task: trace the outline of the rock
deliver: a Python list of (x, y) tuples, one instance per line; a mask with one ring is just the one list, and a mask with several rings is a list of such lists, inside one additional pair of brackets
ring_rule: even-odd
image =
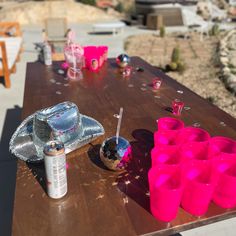
[(231, 68), (231, 72), (234, 74), (236, 74), (236, 68)]
[(226, 51), (222, 50), (220, 53), (220, 56), (223, 57), (227, 57), (228, 55)]
[(223, 74), (225, 75), (230, 74), (231, 71), (229, 67), (228, 68), (227, 66), (223, 68)]
[(220, 57), (220, 62), (224, 65), (226, 65), (229, 61), (228, 57)]
[(228, 85), (229, 89), (233, 91), (234, 92), (236, 92), (236, 82), (234, 83), (232, 83)]
[(229, 85), (233, 83), (236, 83), (236, 76), (232, 74), (230, 74), (227, 79), (226, 81)]
[(223, 51), (227, 46), (227, 42), (222, 40), (221, 41), (220, 43), (220, 47)]

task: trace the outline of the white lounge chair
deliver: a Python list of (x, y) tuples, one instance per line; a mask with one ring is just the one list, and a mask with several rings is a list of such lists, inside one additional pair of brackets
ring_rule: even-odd
[(105, 23), (98, 23), (93, 25), (93, 32), (95, 32), (103, 30), (109, 30), (109, 31), (111, 30), (114, 36), (117, 32), (123, 33), (123, 28), (124, 30), (125, 23), (121, 22), (107, 22)]

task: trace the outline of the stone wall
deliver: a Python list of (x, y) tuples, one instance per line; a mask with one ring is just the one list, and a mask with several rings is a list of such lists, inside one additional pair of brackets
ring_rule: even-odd
[(221, 67), (221, 78), (225, 84), (227, 88), (233, 92), (234, 93), (236, 93), (236, 31), (235, 29), (231, 31), (230, 31), (224, 36), (220, 42), (219, 52), (219, 56)]

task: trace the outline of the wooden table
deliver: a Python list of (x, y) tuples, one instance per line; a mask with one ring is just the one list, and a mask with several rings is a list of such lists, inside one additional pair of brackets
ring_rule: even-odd
[[(13, 235), (35, 235), (39, 236), (52, 235), (110, 235), (123, 235), (127, 236), (132, 235), (152, 234), (157, 235), (167, 235), (236, 216), (236, 209), (226, 210), (217, 206), (212, 203), (206, 215), (198, 218), (190, 215), (180, 208), (177, 218), (168, 224), (158, 221), (151, 215), (149, 207), (149, 192), (147, 178), (147, 172), (150, 167), (150, 150), (153, 145), (153, 133), (156, 129), (156, 118), (173, 115), (167, 110), (173, 99), (178, 98), (184, 101), (189, 110), (184, 110), (180, 118), (188, 125), (199, 124), (213, 135), (224, 135), (232, 138), (236, 138), (236, 123), (235, 119), (181, 85), (144, 61), (136, 57), (131, 59), (134, 67), (143, 67), (145, 72), (136, 72), (132, 74), (131, 78), (123, 78), (116, 66), (114, 59), (109, 60), (104, 66), (99, 73), (84, 72), (84, 79), (80, 81), (68, 81), (56, 72), (60, 62), (54, 63), (53, 67), (47, 67), (40, 63), (28, 63), (27, 67), (23, 111), (23, 119), (38, 109), (44, 108), (66, 100), (76, 103), (82, 113), (95, 118), (103, 124), (106, 132), (105, 136), (90, 144), (68, 155), (68, 194), (60, 200), (55, 200), (48, 198), (45, 192), (43, 165), (27, 165), (23, 161), (18, 162), (13, 224)], [(114, 135), (117, 123), (117, 119), (112, 116), (119, 111), (120, 106), (124, 107), (124, 113), (121, 131), (122, 136), (126, 137), (131, 142), (133, 151), (133, 158), (126, 172), (118, 173), (107, 170), (99, 160), (99, 148), (102, 141), (107, 137)], [(163, 80), (161, 88), (158, 92), (153, 92), (150, 85), (154, 76), (160, 76)]]

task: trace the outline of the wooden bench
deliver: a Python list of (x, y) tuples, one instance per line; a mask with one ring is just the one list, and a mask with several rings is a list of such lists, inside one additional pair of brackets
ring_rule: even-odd
[(19, 24), (16, 22), (0, 22), (0, 76), (2, 76), (4, 80), (4, 83), (6, 88), (10, 88), (11, 85), (10, 80), (10, 74), (16, 72), (16, 62), (19, 61), (19, 58), (21, 50), (22, 42), (22, 35)]

